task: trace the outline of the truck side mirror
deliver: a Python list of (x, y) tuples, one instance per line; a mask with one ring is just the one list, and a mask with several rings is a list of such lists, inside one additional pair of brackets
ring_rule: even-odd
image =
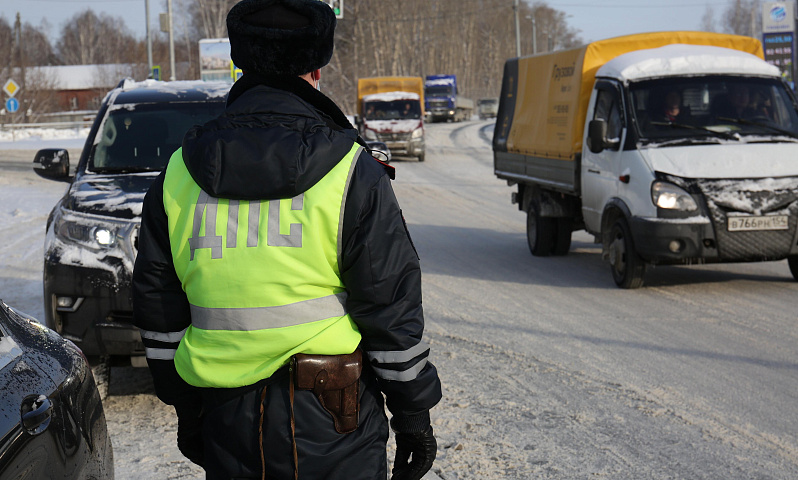
[(606, 147), (607, 123), (601, 119), (590, 120), (588, 127), (588, 135), (587, 142), (590, 151), (595, 154), (601, 153)]
[(33, 160), (34, 166), (34, 172), (40, 176), (47, 179), (61, 181), (70, 181), (69, 170), (69, 156), (66, 149), (42, 149), (37, 152)]

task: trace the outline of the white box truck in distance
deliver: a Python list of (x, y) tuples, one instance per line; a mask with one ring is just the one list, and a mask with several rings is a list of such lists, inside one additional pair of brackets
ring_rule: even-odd
[(761, 43), (754, 38), (701, 32), (661, 32), (620, 37), (594, 42), (576, 49), (506, 61), (499, 109), (493, 142), (495, 175), (518, 187), (511, 198), (527, 216), (527, 239), (533, 256), (565, 255), (570, 247), (572, 230), (584, 229), (602, 244), (602, 258), (609, 260), (614, 281), (621, 288), (640, 288), (649, 265), (787, 260), (792, 275), (798, 280), (798, 112), (794, 95), (780, 77), (778, 69), (764, 61)]

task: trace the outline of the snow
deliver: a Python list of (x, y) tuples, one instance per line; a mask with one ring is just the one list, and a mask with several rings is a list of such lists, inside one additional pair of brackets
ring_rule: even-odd
[[(141, 215), (141, 203), (146, 193), (125, 193), (114, 178), (110, 175), (92, 174), (84, 177), (73, 185), (74, 197), (79, 200), (81, 205), (86, 207), (103, 206), (106, 211), (124, 210), (130, 209), (134, 215)], [(143, 177), (155, 177), (160, 172), (141, 172), (127, 175)], [(81, 188), (82, 184), (92, 184), (85, 191)], [(97, 195), (100, 191), (104, 195)]]
[[(166, 93), (178, 94), (186, 92), (197, 87), (197, 81), (175, 81), (165, 82), (148, 79), (140, 82), (126, 81), (123, 86), (123, 91), (129, 91), (141, 88), (146, 88), (149, 90), (154, 90)], [(219, 82), (201, 82), (209, 89), (209, 98), (222, 98), (226, 96), (230, 90), (230, 84), (226, 82), (217, 81)]]
[(456, 82), (454, 78), (442, 78), (440, 79), (429, 79), (425, 81), (425, 86), (438, 86), (442, 85), (445, 86), (452, 85)]
[(652, 49), (643, 49), (621, 55), (603, 65), (595, 76), (616, 78), (625, 81), (635, 81), (650, 78), (666, 76), (685, 76), (701, 74), (736, 74), (750, 76), (779, 77), (779, 68), (767, 63), (754, 55), (730, 49), (719, 47), (676, 44)]
[(398, 100), (420, 100), (420, 96), (417, 94), (409, 92), (395, 91), (397, 92), (388, 92), (368, 95), (363, 97), (363, 102), (373, 102), (382, 101), (386, 102)]
[(75, 129), (37, 128), (29, 128), (17, 130), (7, 129), (0, 129), (0, 150), (6, 149), (53, 148), (55, 144), (59, 144), (60, 146), (82, 148), (83, 144), (88, 136), (90, 128), (88, 126)]

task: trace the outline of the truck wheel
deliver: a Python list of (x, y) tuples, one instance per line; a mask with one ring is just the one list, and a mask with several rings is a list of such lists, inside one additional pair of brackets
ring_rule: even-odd
[(561, 217), (556, 219), (556, 237), (553, 248), (553, 255), (562, 256), (567, 255), (570, 249), (573, 226), (573, 222), (571, 218)]
[(613, 278), (615, 282), (620, 288), (629, 289), (635, 289), (643, 286), (643, 278), (646, 270), (647, 264), (636, 252), (627, 222), (624, 218), (619, 218), (614, 224), (611, 230), (611, 235), (609, 247), (609, 254)]
[(798, 256), (790, 256), (792, 257), (788, 257), (788, 264), (791, 272), (795, 280), (798, 280)]
[(425, 160), (425, 153), (422, 153), (417, 156), (419, 162), (424, 162)]
[(527, 236), (529, 249), (533, 256), (550, 256), (554, 248), (556, 229), (556, 219), (551, 217), (540, 217), (534, 205), (530, 205), (527, 214)]

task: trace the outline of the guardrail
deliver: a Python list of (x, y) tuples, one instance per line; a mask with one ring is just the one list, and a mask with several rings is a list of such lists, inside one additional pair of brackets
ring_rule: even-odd
[(14, 142), (17, 140), (17, 132), (21, 130), (51, 129), (68, 130), (75, 130), (76, 135), (83, 128), (89, 128), (93, 125), (93, 120), (83, 120), (79, 121), (50, 122), (36, 123), (0, 123), (0, 133), (5, 132), (11, 132), (11, 141)]
[(71, 128), (77, 129), (82, 128), (91, 127), (93, 120), (87, 120), (85, 121), (55, 122), (35, 123), (0, 123), (0, 130), (13, 130), (37, 128), (73, 129)]

